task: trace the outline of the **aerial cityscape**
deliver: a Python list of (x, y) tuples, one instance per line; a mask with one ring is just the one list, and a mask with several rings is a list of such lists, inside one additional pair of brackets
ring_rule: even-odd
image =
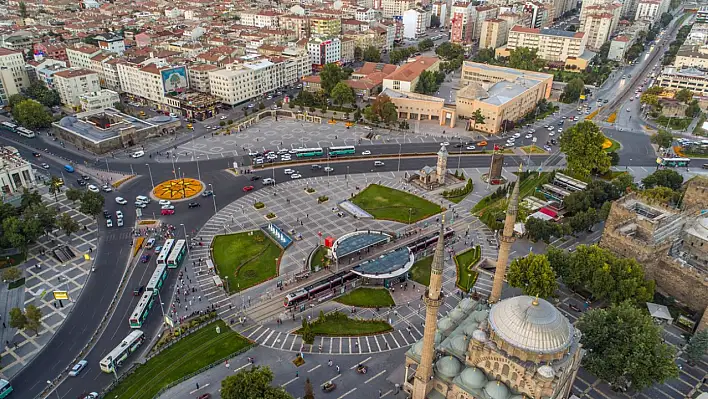
[(0, 0), (0, 336), (0, 398), (117, 399), (374, 399), (708, 399), (708, 3), (677, 0), (371, 0), (244, 1)]

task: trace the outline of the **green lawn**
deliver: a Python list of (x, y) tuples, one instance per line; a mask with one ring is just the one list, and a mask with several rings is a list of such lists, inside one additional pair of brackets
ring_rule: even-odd
[(355, 290), (336, 299), (335, 301), (348, 306), (362, 307), (365, 308), (388, 307), (394, 305), (395, 303), (388, 290), (381, 288), (366, 288), (362, 287)]
[[(163, 387), (241, 350), (251, 345), (249, 341), (229, 328), (223, 321), (218, 320), (183, 339), (151, 359), (146, 364), (139, 366), (137, 370), (123, 381), (105, 397), (111, 398), (152, 399)], [(217, 334), (215, 330), (216, 326), (220, 327), (221, 333)]]
[(403, 223), (414, 223), (441, 212), (440, 206), (417, 196), (394, 189), (375, 184), (371, 184), (367, 188), (351, 199), (352, 202), (378, 219), (382, 219), (396, 221)]
[(234, 234), (215, 236), (213, 244), (213, 257), (218, 273), (225, 283), (228, 275), (228, 287), (230, 294), (259, 284), (264, 281), (277, 276), (278, 271), (276, 259), (281, 257), (282, 251), (274, 242), (261, 231), (253, 231)]
[(9, 283), (8, 288), (9, 290), (14, 289), (22, 286), (25, 285), (25, 278), (23, 277), (15, 281)]
[(433, 256), (429, 256), (419, 260), (415, 262), (410, 271), (411, 275), (411, 280), (415, 281), (427, 287), (429, 285), (430, 281), (431, 265), (432, 267)]
[[(310, 324), (313, 333), (317, 336), (353, 336), (370, 335), (392, 331), (393, 329), (386, 321), (380, 320), (362, 320), (347, 318), (339, 318), (335, 320), (327, 320), (323, 322), (318, 320)], [(299, 329), (294, 333), (298, 334), (301, 333)]]
[(467, 292), (473, 287), (476, 282), (477, 276), (477, 272), (471, 269), (481, 260), (481, 249), (479, 245), (470, 249), (455, 256), (455, 260), (457, 267), (457, 280), (456, 285), (460, 288)]
[(321, 269), (324, 267), (325, 263), (325, 256), (327, 253), (327, 249), (323, 246), (319, 246), (312, 258), (311, 264), (310, 267), (313, 272), (319, 267)]

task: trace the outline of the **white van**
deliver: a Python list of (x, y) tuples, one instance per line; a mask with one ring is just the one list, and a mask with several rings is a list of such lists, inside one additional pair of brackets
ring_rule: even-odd
[(141, 202), (143, 203), (148, 204), (152, 201), (151, 200), (149, 197), (144, 196), (140, 195), (142, 196), (136, 196), (136, 202)]
[(135, 152), (131, 155), (132, 157), (133, 158), (137, 158), (141, 157), (145, 155), (145, 152), (141, 150)]

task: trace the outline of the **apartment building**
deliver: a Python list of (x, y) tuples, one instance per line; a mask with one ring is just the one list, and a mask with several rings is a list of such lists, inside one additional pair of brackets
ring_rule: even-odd
[(54, 86), (59, 94), (62, 104), (77, 109), (81, 108), (80, 96), (84, 95), (88, 93), (97, 92), (101, 90), (98, 74), (92, 70), (77, 68), (72, 68), (54, 73)]
[(237, 105), (270, 92), (297, 81), (297, 64), (294, 60), (281, 57), (275, 57), (271, 60), (264, 58), (260, 58), (237, 64), (227, 65), (225, 69), (209, 72), (211, 94), (219, 98), (222, 103), (230, 105)]
[(413, 9), (407, 10), (403, 13), (404, 37), (406, 39), (416, 39), (423, 35), (426, 31), (426, 27), (430, 25), (430, 19), (431, 13), (420, 8), (415, 8)]
[(310, 31), (311, 35), (334, 36), (340, 35), (342, 31), (342, 23), (340, 18), (328, 17), (310, 17)]
[(687, 68), (665, 67), (657, 78), (656, 85), (677, 91), (683, 89), (689, 89), (694, 95), (701, 96), (708, 96), (708, 73), (695, 68)]
[(345, 37), (340, 39), (341, 45), (341, 62), (346, 63), (353, 62), (354, 60), (355, 49), (356, 47), (354, 39)]
[(485, 124), (476, 124), (475, 129), (491, 134), (499, 134), (503, 129), (503, 121), (517, 121), (533, 110), (539, 101), (550, 97), (554, 75), (464, 61), (460, 82), (461, 89), (457, 92), (456, 103), (457, 115), (464, 118), (470, 118), (478, 108), (485, 117)]
[[(537, 50), (538, 56), (542, 59), (553, 62), (564, 62), (571, 57), (580, 57), (585, 51), (587, 40), (585, 32), (572, 32), (548, 28), (538, 29), (526, 28), (519, 26), (514, 26), (509, 32), (509, 37), (506, 47), (499, 49), (498, 54), (507, 56), (510, 51), (520, 47), (524, 47)], [(501, 53), (506, 51), (506, 55)]]
[(268, 27), (273, 28), (277, 28), (279, 25), (279, 13), (269, 10), (256, 10), (243, 11), (239, 13), (240, 20), (240, 24), (248, 26), (252, 26), (260, 28)]
[(530, 14), (521, 12), (505, 11), (501, 12), (498, 18), (505, 21), (509, 30), (514, 26), (519, 25), (523, 27), (531, 27), (531, 21)]
[(660, 18), (662, 10), (662, 2), (658, 0), (640, 0), (637, 6), (637, 10), (635, 16), (635, 20), (645, 20), (651, 23), (655, 22)]
[(69, 63), (70, 66), (75, 68), (90, 69), (92, 68), (92, 63), (91, 58), (101, 53), (101, 49), (91, 45), (81, 43), (71, 47), (67, 47), (66, 52)]
[(587, 36), (587, 48), (594, 51), (598, 51), (603, 44), (608, 41), (613, 31), (612, 28), (614, 15), (608, 13), (592, 13), (594, 14), (589, 14), (585, 17), (583, 30)]
[(201, 64), (193, 64), (189, 66), (188, 71), (189, 85), (191, 89), (198, 92), (207, 93), (211, 93), (209, 73), (215, 71), (222, 69), (222, 67), (216, 65), (199, 63)]
[(539, 28), (546, 27), (550, 25), (552, 21), (552, 14), (549, 14), (549, 8), (552, 8), (552, 5), (546, 4), (539, 1), (526, 1), (523, 5), (523, 12), (528, 14), (530, 19), (530, 28)]
[(367, 7), (359, 7), (355, 12), (355, 20), (363, 22), (370, 23), (381, 19), (381, 11), (373, 8)]
[(159, 58), (150, 58), (138, 63), (124, 61), (116, 63), (122, 90), (135, 100), (166, 111), (171, 111), (179, 109), (179, 101), (171, 100), (167, 95), (171, 93), (180, 93), (186, 91), (189, 87), (187, 69), (185, 65), (171, 65), (166, 60)]
[(391, 18), (398, 19), (402, 18), (404, 11), (414, 8), (416, 4), (416, 0), (381, 0), (381, 4), (382, 16), (385, 18)]
[(122, 56), (126, 49), (125, 42), (123, 37), (112, 33), (105, 33), (95, 36), (98, 43), (98, 47), (102, 50), (117, 54), (117, 55)]
[(431, 11), (431, 15), (437, 16), (440, 22), (440, 27), (449, 27), (449, 17), (448, 19), (449, 11), (448, 13), (449, 8), (446, 1), (436, 1), (432, 3)]
[(488, 19), (493, 19), (497, 17), (499, 13), (499, 7), (490, 5), (486, 5), (484, 6), (477, 6), (472, 8), (470, 17), (472, 25), (472, 41), (479, 41), (481, 34), (483, 22)]
[(82, 111), (101, 110), (112, 107), (118, 102), (120, 102), (119, 94), (113, 90), (103, 89), (98, 91), (84, 94), (79, 96), (80, 107)]
[(0, 47), (0, 67), (5, 71), (3, 74), (5, 96), (9, 98), (11, 95), (16, 94), (22, 90), (28, 88), (30, 84), (30, 80), (26, 64), (23, 55), (22, 51), (15, 51)]
[(295, 15), (284, 15), (279, 17), (279, 24), (280, 28), (286, 30), (290, 32), (294, 32), (298, 40), (309, 36), (310, 32), (310, 25), (307, 17), (303, 16)]
[(8, 104), (10, 96), (19, 93), (16, 83), (13, 77), (12, 72), (9, 68), (5, 67), (0, 67), (0, 106), (4, 106)]
[(701, 5), (699, 9), (698, 10), (697, 9), (695, 22), (700, 23), (708, 23), (708, 5)]
[(471, 14), (473, 9), (472, 3), (456, 2), (451, 6), (450, 21), (450, 42), (458, 44), (470, 44), (472, 40), (472, 36), (473, 30)]
[(508, 39), (509, 29), (506, 20), (495, 18), (483, 21), (480, 38), (479, 48), (488, 48), (495, 49), (506, 43)]
[(57, 72), (64, 71), (68, 69), (65, 62), (58, 61), (53, 63), (43, 63), (43, 65), (35, 69), (36, 79), (41, 82), (47, 87), (51, 89), (55, 89), (54, 76)]
[(122, 92), (120, 85), (120, 80), (117, 69), (116, 64), (120, 59), (116, 54), (102, 52), (90, 58), (91, 65), (90, 69), (98, 74), (101, 87), (118, 92)]
[(295, 68), (294, 74), (296, 80), (302, 79), (304, 76), (308, 76), (312, 74), (312, 67), (311, 58), (309, 53), (306, 49), (292, 46), (294, 47), (287, 47), (282, 51), (281, 56), (291, 60), (294, 62)]
[(307, 42), (307, 48), (313, 69), (318, 69), (329, 63), (341, 62), (341, 40), (337, 37), (328, 38), (314, 37)]
[(412, 61), (407, 63), (400, 67), (394, 72), (384, 78), (383, 83), (383, 87), (404, 92), (414, 92), (421, 73), (424, 71), (429, 71), (434, 72), (439, 70), (440, 60), (436, 57), (429, 57), (419, 56)]
[(633, 37), (621, 35), (614, 38), (611, 42), (610, 47), (607, 58), (614, 61), (623, 61), (628, 49), (633, 45)]

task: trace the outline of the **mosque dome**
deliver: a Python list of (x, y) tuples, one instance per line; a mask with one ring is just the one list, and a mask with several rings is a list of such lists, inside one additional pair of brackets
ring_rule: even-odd
[(553, 354), (565, 350), (571, 345), (574, 329), (566, 317), (555, 307), (544, 299), (539, 299), (528, 296), (517, 296), (502, 301), (493, 306), (489, 314), (489, 324), (495, 335), (510, 345), (534, 353)]
[(461, 371), (462, 367), (461, 363), (455, 357), (451, 356), (446, 356), (438, 360), (435, 364), (435, 368), (440, 375), (446, 378), (451, 379), (458, 375)]
[(489, 381), (484, 388), (485, 393), (487, 394), (489, 398), (494, 399), (508, 399), (510, 395), (509, 389), (504, 383), (497, 381)]
[(438, 321), (437, 326), (440, 331), (444, 333), (453, 327), (454, 325), (452, 321), (449, 317), (444, 317)]
[(454, 336), (450, 341), (450, 345), (451, 349), (459, 353), (465, 353), (467, 350), (468, 340), (466, 336), (461, 334)]
[(454, 321), (458, 321), (465, 317), (465, 316), (464, 312), (460, 309), (459, 308), (455, 308), (450, 312), (449, 317)]
[(477, 329), (479, 330), (475, 330), (472, 335), (473, 339), (480, 342), (486, 342), (487, 340), (487, 336), (485, 332), (481, 330)]
[(465, 387), (475, 389), (481, 389), (486, 385), (488, 381), (485, 374), (479, 369), (475, 367), (468, 367), (460, 373), (460, 378), (461, 382)]
[(544, 366), (539, 367), (537, 371), (540, 376), (546, 378), (551, 379), (555, 376), (555, 372), (553, 368), (547, 365), (542, 365)]
[(469, 335), (467, 336), (472, 336), (477, 329), (478, 329), (479, 325), (477, 322), (471, 322), (467, 324), (466, 324), (464, 328), (463, 329), (464, 334)]
[(440, 344), (441, 343), (443, 339), (443, 335), (441, 331), (438, 328), (435, 333), (434, 343), (436, 346)]
[(470, 298), (468, 297), (459, 302), (460, 303), (456, 306), (459, 308), (464, 311), (468, 311), (472, 310), (475, 306), (476, 303)]
[(423, 344), (423, 340), (422, 339), (417, 342), (411, 347), (411, 353), (415, 355), (420, 356), (422, 355)]
[(486, 319), (488, 315), (488, 312), (485, 310), (480, 310), (472, 313), (472, 316), (473, 320), (479, 323), (480, 323)]

